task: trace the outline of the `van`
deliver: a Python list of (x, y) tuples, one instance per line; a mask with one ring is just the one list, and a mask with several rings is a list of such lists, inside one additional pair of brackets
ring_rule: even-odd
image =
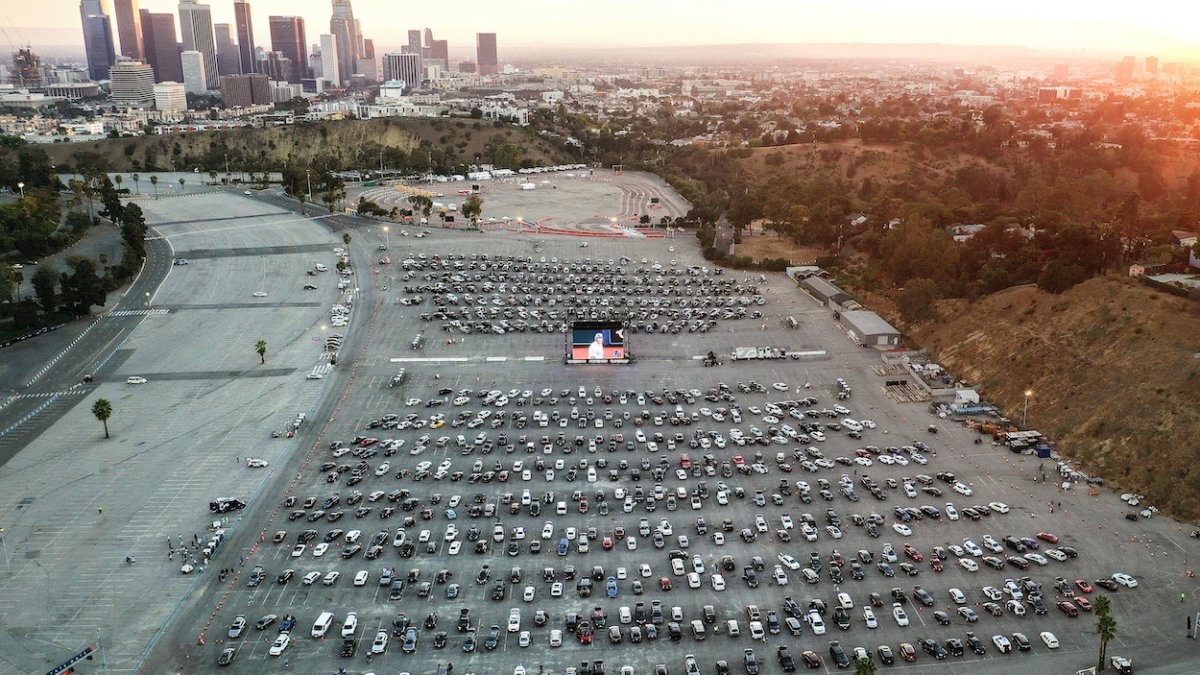
[(332, 612), (325, 611), (321, 613), (312, 627), (311, 634), (312, 638), (323, 638), (334, 621), (334, 616)]

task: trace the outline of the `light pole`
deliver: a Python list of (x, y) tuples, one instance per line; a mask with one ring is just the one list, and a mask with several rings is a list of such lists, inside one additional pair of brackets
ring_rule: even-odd
[(0, 546), (3, 550), (3, 554), (6, 568), (6, 573), (11, 575), (11, 570), (9, 554), (8, 554), (5, 536), (5, 532), (4, 528), (0, 528)]
[(385, 235), (385, 250), (390, 249), (389, 229), (386, 225), (382, 228)]
[(1033, 392), (1030, 390), (1025, 390), (1024, 395), (1024, 406), (1022, 427), (1027, 427), (1027, 421), (1028, 407), (1029, 399)]
[(312, 200), (311, 179), (309, 168), (305, 170), (307, 182), (307, 197), (309, 202), (313, 201)]
[(146, 307), (148, 310), (151, 309), (151, 303), (150, 299), (151, 293), (147, 291), (145, 294), (146, 300)]
[(24, 184), (23, 182), (18, 182), (18, 188), (19, 188), (22, 200), (24, 199), (24, 194), (23, 190)]

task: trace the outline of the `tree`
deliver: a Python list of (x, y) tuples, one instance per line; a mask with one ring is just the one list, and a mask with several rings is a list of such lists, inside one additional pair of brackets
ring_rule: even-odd
[(64, 304), (70, 307), (73, 313), (77, 316), (89, 314), (91, 306), (104, 304), (106, 296), (104, 280), (96, 274), (96, 264), (90, 259), (79, 255), (68, 260), (68, 265), (71, 271), (70, 275), (64, 271), (60, 276), (60, 284)]
[(352, 240), (351, 234), (347, 232), (343, 234), (343, 241), (346, 246), (349, 247)]
[(137, 172), (130, 175), (132, 179), (135, 183), (135, 192), (140, 195), (140, 176)]
[(151, 176), (150, 179), (151, 182), (154, 187), (155, 195), (155, 199), (159, 198), (158, 197), (157, 188), (158, 180), (158, 176)]
[(267, 351), (267, 342), (264, 340), (258, 340), (255, 344), (255, 349), (256, 353), (260, 356), (261, 363), (265, 364), (265, 355)]
[(483, 201), (478, 195), (472, 194), (464, 201), (461, 207), (461, 211), (464, 217), (468, 219), (473, 227), (477, 226), (477, 221), (482, 211)]
[(53, 312), (56, 306), (56, 299), (55, 292), (58, 279), (54, 270), (50, 266), (42, 265), (34, 274), (32, 278), (32, 285), (44, 312), (49, 313)]
[(113, 412), (112, 404), (106, 398), (99, 398), (94, 403), (91, 410), (94, 416), (104, 424), (105, 439), (110, 438), (107, 423)]
[(914, 323), (922, 323), (937, 318), (937, 311), (934, 303), (939, 297), (937, 284), (933, 280), (926, 278), (911, 279), (897, 297), (897, 307), (903, 317), (908, 321)]
[(1106, 666), (1107, 647), (1109, 642), (1117, 636), (1117, 623), (1110, 613), (1106, 613), (1102, 615), (1097, 615), (1096, 624), (1096, 631), (1100, 641), (1098, 670), (1104, 670)]
[(209, 171), (210, 182), (214, 184), (216, 183), (217, 175), (217, 171), (213, 170)]
[(873, 661), (869, 658), (856, 660), (855, 665), (854, 675), (876, 675), (877, 669)]
[(1037, 285), (1043, 291), (1054, 294), (1062, 293), (1087, 279), (1087, 271), (1081, 266), (1059, 259), (1054, 259), (1047, 263), (1038, 278)]
[(185, 178), (181, 177), (178, 179), (179, 185), (180, 183), (181, 193), (184, 188), (185, 184)]
[(431, 198), (425, 195), (411, 195), (408, 200), (414, 212), (420, 211), (427, 218), (431, 215), (433, 207), (433, 203)]
[(118, 191), (120, 191), (123, 181), (123, 176), (120, 174), (116, 174), (114, 180)]

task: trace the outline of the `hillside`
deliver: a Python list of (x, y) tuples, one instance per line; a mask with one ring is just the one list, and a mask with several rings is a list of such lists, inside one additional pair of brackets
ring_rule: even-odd
[(1049, 295), (1032, 286), (1014, 287), (973, 302), (954, 300), (939, 303), (941, 319), (910, 332), (916, 342), (927, 348), (938, 362), (979, 388), (986, 399), (1001, 404), (1014, 420), (1019, 417), (1025, 390), (1030, 389), (1029, 424), (1054, 438), (1059, 452), (1080, 462), (1085, 469), (1103, 476), (1111, 487), (1145, 494), (1151, 503), (1182, 518), (1200, 519), (1200, 465), (1196, 460), (1200, 439), (1200, 305), (1121, 278), (1095, 278), (1058, 295)]
[(382, 150), (385, 167), (401, 166), (408, 155), (424, 143), (433, 149), (435, 160), (444, 152), (448, 166), (460, 162), (490, 162), (489, 145), (512, 144), (522, 149), (519, 159), (535, 164), (555, 164), (556, 150), (528, 130), (509, 126), (496, 127), (490, 122), (471, 119), (439, 119), (385, 118), (369, 120), (346, 120), (299, 124), (287, 127), (247, 128), (158, 136), (144, 136), (83, 143), (42, 145), (53, 165), (70, 166), (84, 153), (98, 153), (107, 160), (111, 171), (140, 171), (151, 165), (157, 171), (174, 167), (223, 170), (226, 155), (235, 171), (245, 164), (277, 168), (284, 164), (307, 165), (319, 154), (337, 158), (337, 166), (371, 168), (379, 165)]
[[(882, 183), (902, 180), (914, 171), (940, 178), (951, 176), (955, 171), (981, 159), (961, 152), (943, 151), (939, 155), (916, 159), (914, 150), (899, 145), (886, 143), (866, 143), (859, 139), (847, 140), (754, 148), (749, 156), (741, 160), (740, 165), (751, 174), (761, 177), (773, 171), (788, 170), (799, 172), (830, 172), (841, 177), (858, 181), (869, 179)], [(1001, 170), (995, 166), (989, 166), (995, 170)]]

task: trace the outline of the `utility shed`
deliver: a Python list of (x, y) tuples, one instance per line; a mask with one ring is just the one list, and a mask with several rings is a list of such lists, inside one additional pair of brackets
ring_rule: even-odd
[(852, 338), (861, 344), (869, 346), (898, 346), (900, 342), (900, 332), (874, 312), (865, 310), (842, 312), (841, 320), (848, 330)]
[(839, 305), (852, 299), (850, 295), (835, 285), (817, 276), (809, 276), (799, 282), (800, 286), (825, 306)]

